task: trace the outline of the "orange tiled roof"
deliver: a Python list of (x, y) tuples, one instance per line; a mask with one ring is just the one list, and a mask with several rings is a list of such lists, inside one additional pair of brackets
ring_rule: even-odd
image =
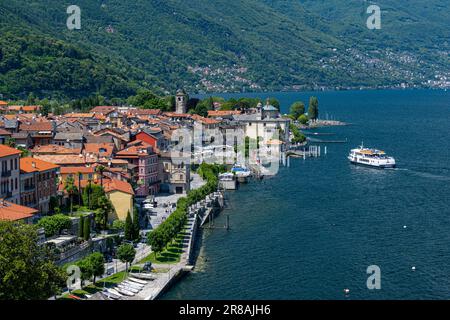
[(26, 106), (12, 105), (14, 106), (9, 106), (8, 109), (10, 111), (38, 111), (40, 108), (40, 106)]
[(24, 158), (20, 158), (20, 170), (28, 173), (33, 172), (38, 172), (50, 170), (59, 168), (59, 166), (49, 162), (34, 158), (28, 157)]
[(219, 110), (217, 111), (211, 110), (209, 111), (208, 112), (208, 116), (211, 117), (216, 117), (227, 116), (241, 114), (241, 111), (233, 110)]
[(93, 167), (77, 166), (73, 166), (71, 167), (63, 167), (60, 169), (60, 173), (63, 174), (75, 174), (79, 173), (86, 174), (93, 173), (95, 172), (95, 168)]
[(34, 158), (53, 163), (60, 165), (78, 164), (81, 165), (86, 163), (87, 162), (84, 156), (74, 155), (35, 155)]
[(152, 146), (144, 142), (143, 142), (139, 145), (132, 145), (118, 152), (117, 152), (116, 156), (119, 157), (128, 157), (126, 156), (133, 157), (146, 156), (150, 154), (152, 154), (147, 151)]
[(0, 100), (0, 106), (6, 106), (9, 104), (5, 101)]
[(74, 112), (66, 114), (65, 113), (64, 117), (69, 118), (92, 118), (96, 115), (93, 113), (72, 113)]
[(20, 155), (21, 153), (22, 152), (18, 150), (5, 145), (0, 145), (0, 157), (5, 157), (15, 155)]
[(162, 112), (161, 111), (160, 109), (137, 109), (133, 110), (130, 110), (129, 113), (130, 115), (145, 116), (154, 115), (158, 115)]
[(187, 118), (191, 118), (191, 115), (189, 114), (181, 114), (173, 112), (165, 112), (164, 115), (168, 117), (172, 117)]
[(90, 110), (90, 112), (95, 113), (100, 113), (107, 114), (111, 112), (116, 110), (118, 108), (114, 106), (97, 106)]
[(52, 122), (47, 121), (43, 121), (39, 122), (40, 121), (33, 121), (35, 122), (28, 123), (24, 123), (20, 124), (20, 128), (19, 126), (20, 131), (52, 131), (53, 129), (53, 127)]
[[(113, 143), (86, 143), (84, 146), (86, 154), (87, 153), (93, 153), (102, 156), (110, 157), (113, 154), (115, 146)], [(100, 152), (101, 148), (106, 150), (104, 152)]]
[(94, 116), (95, 119), (104, 121), (105, 119), (106, 121), (106, 116), (102, 114), (96, 113)]
[(127, 182), (115, 179), (110, 179), (112, 180), (106, 180), (103, 185), (104, 187), (105, 192), (108, 193), (114, 191), (118, 191), (129, 194), (134, 195), (134, 192), (132, 186)]
[(7, 221), (16, 221), (21, 220), (32, 217), (32, 216), (38, 212), (38, 210), (31, 208), (15, 204), (7, 201), (1, 200), (0, 201), (0, 220)]
[(195, 114), (191, 116), (191, 117), (194, 121), (199, 122), (203, 124), (210, 125), (214, 124), (218, 124), (221, 122), (214, 119), (206, 118)]
[(41, 154), (73, 154), (77, 155), (81, 153), (81, 148), (67, 148), (63, 146), (57, 145), (47, 145), (39, 146), (39, 145), (30, 150), (32, 153)]

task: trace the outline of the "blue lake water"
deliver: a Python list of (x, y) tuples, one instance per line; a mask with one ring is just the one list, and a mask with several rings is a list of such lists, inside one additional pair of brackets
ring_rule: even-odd
[[(319, 129), (336, 135), (320, 137), (324, 139), (349, 139), (347, 144), (328, 144), (328, 154), (316, 159), (291, 159), (289, 168), (283, 167), (277, 176), (243, 186), (238, 191), (229, 193), (231, 209), (224, 212), (230, 214), (232, 230), (204, 230), (203, 243), (196, 270), (171, 289), (163, 298), (168, 299), (450, 299), (450, 92), (438, 91), (411, 90), (407, 91), (358, 91), (303, 93), (275, 93), (257, 96), (275, 96), (281, 101), (283, 111), (287, 112), (290, 104), (299, 99), (305, 101), (313, 94), (318, 96), (321, 114), (352, 123), (351, 126)], [(397, 159), (398, 170), (382, 170), (353, 166), (345, 159), (350, 149), (359, 145), (363, 139), (365, 145), (380, 148)], [(368, 290), (366, 269), (370, 265), (378, 265), (381, 269), (381, 290)], [(225, 224), (225, 213), (216, 220), (216, 225)], [(347, 298), (343, 293), (344, 287), (352, 290)]]

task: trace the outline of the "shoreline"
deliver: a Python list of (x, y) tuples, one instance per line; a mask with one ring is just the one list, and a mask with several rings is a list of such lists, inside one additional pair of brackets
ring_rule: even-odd
[[(136, 296), (130, 299), (135, 300), (156, 300), (169, 290), (176, 283), (195, 268), (198, 256), (198, 252), (201, 247), (198, 242), (202, 235), (202, 225), (208, 221), (208, 217), (217, 215), (221, 213), (224, 207), (224, 196), (220, 193), (215, 192), (209, 195), (204, 199), (193, 205), (189, 212), (188, 221), (186, 227), (187, 237), (183, 241), (187, 241), (187, 245), (183, 245), (183, 249), (179, 262), (173, 265), (169, 265), (169, 271), (161, 274), (154, 280), (147, 284), (145, 288)], [(158, 266), (164, 264), (154, 264)]]

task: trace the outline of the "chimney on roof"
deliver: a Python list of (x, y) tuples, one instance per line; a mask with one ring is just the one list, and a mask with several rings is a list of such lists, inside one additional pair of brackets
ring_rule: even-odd
[(32, 167), (35, 168), (36, 168), (36, 162), (32, 161)]

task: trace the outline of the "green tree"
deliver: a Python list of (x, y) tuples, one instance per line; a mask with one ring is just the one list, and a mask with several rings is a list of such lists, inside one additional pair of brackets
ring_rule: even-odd
[(96, 281), (96, 277), (98, 277), (102, 276), (105, 272), (105, 268), (104, 264), (105, 262), (104, 257), (101, 253), (97, 252), (92, 254), (88, 257), (88, 258), (92, 267), (93, 282), (95, 283)]
[(134, 205), (133, 214), (133, 240), (139, 240), (140, 236), (140, 220), (138, 208), (135, 206)]
[(309, 119), (308, 118), (305, 114), (303, 114), (299, 116), (298, 119), (299, 122), (304, 125), (308, 123)]
[(268, 98), (268, 100), (269, 104), (273, 106), (279, 110), (280, 110), (280, 105), (279, 101), (275, 98)]
[(132, 241), (133, 239), (133, 222), (129, 210), (125, 221), (124, 235), (126, 240)]
[(112, 214), (113, 210), (113, 206), (110, 200), (104, 195), (105, 196), (101, 196), (98, 200), (98, 209), (96, 209), (95, 214), (95, 221), (97, 229), (101, 230), (105, 230), (107, 229), (108, 217)]
[(297, 101), (292, 104), (290, 108), (290, 113), (293, 117), (294, 119), (298, 119), (299, 117), (305, 113), (305, 106), (303, 102), (301, 101)]
[(65, 229), (69, 229), (72, 227), (72, 223), (71, 219), (67, 216), (62, 214), (56, 214), (58, 215), (48, 216), (44, 217), (39, 220), (37, 224), (39, 228), (44, 228), (46, 237), (49, 237), (60, 234), (61, 231)]
[(51, 196), (49, 200), (49, 213), (54, 214), (56, 209), (57, 208), (59, 204), (58, 202), (58, 198), (55, 196)]
[(83, 281), (87, 281), (91, 279), (94, 273), (94, 269), (90, 259), (86, 258), (84, 258), (76, 263), (76, 265), (80, 268), (81, 274), (81, 280)]
[(309, 118), (314, 120), (318, 119), (319, 113), (319, 105), (317, 97), (313, 97), (315, 96), (311, 97), (310, 98), (309, 103), (308, 114)]
[(136, 253), (135, 249), (134, 249), (133, 245), (129, 244), (123, 244), (118, 248), (117, 252), (117, 256), (121, 262), (126, 263), (126, 270), (128, 270), (128, 265), (132, 263), (135, 257)]
[(84, 238), (84, 216), (80, 216), (79, 218), (78, 235), (79, 238)]
[(158, 254), (160, 254), (165, 246), (165, 244), (163, 238), (161, 234), (161, 230), (157, 229), (153, 231), (152, 231), (149, 236), (147, 242), (147, 244), (151, 246), (151, 249), (153, 252), (156, 260)]
[(125, 222), (121, 220), (118, 219), (113, 221), (112, 228), (119, 231), (124, 231), (125, 227)]
[(10, 147), (15, 147), (15, 139), (11, 137), (7, 137), (5, 140), (5, 143), (4, 144)]
[(69, 195), (70, 205), (70, 213), (74, 212), (73, 211), (73, 201), (74, 193), (75, 195), (78, 191), (77, 187), (75, 186), (73, 177), (72, 176), (68, 176), (66, 179), (64, 189)]
[(90, 239), (91, 227), (91, 220), (89, 216), (87, 216), (84, 218), (83, 227), (83, 236), (84, 240), (88, 241)]
[(54, 264), (51, 252), (44, 246), (38, 245), (38, 236), (35, 226), (27, 225), (21, 223), (0, 221), (0, 300), (44, 300), (61, 292), (61, 288), (64, 286), (67, 276), (63, 270)]
[(101, 203), (100, 201), (103, 197), (107, 197), (102, 186), (95, 184), (89, 183), (86, 187), (83, 192), (83, 202), (87, 204), (89, 204), (89, 208), (93, 210), (95, 210), (101, 208), (104, 203), (105, 202)]

